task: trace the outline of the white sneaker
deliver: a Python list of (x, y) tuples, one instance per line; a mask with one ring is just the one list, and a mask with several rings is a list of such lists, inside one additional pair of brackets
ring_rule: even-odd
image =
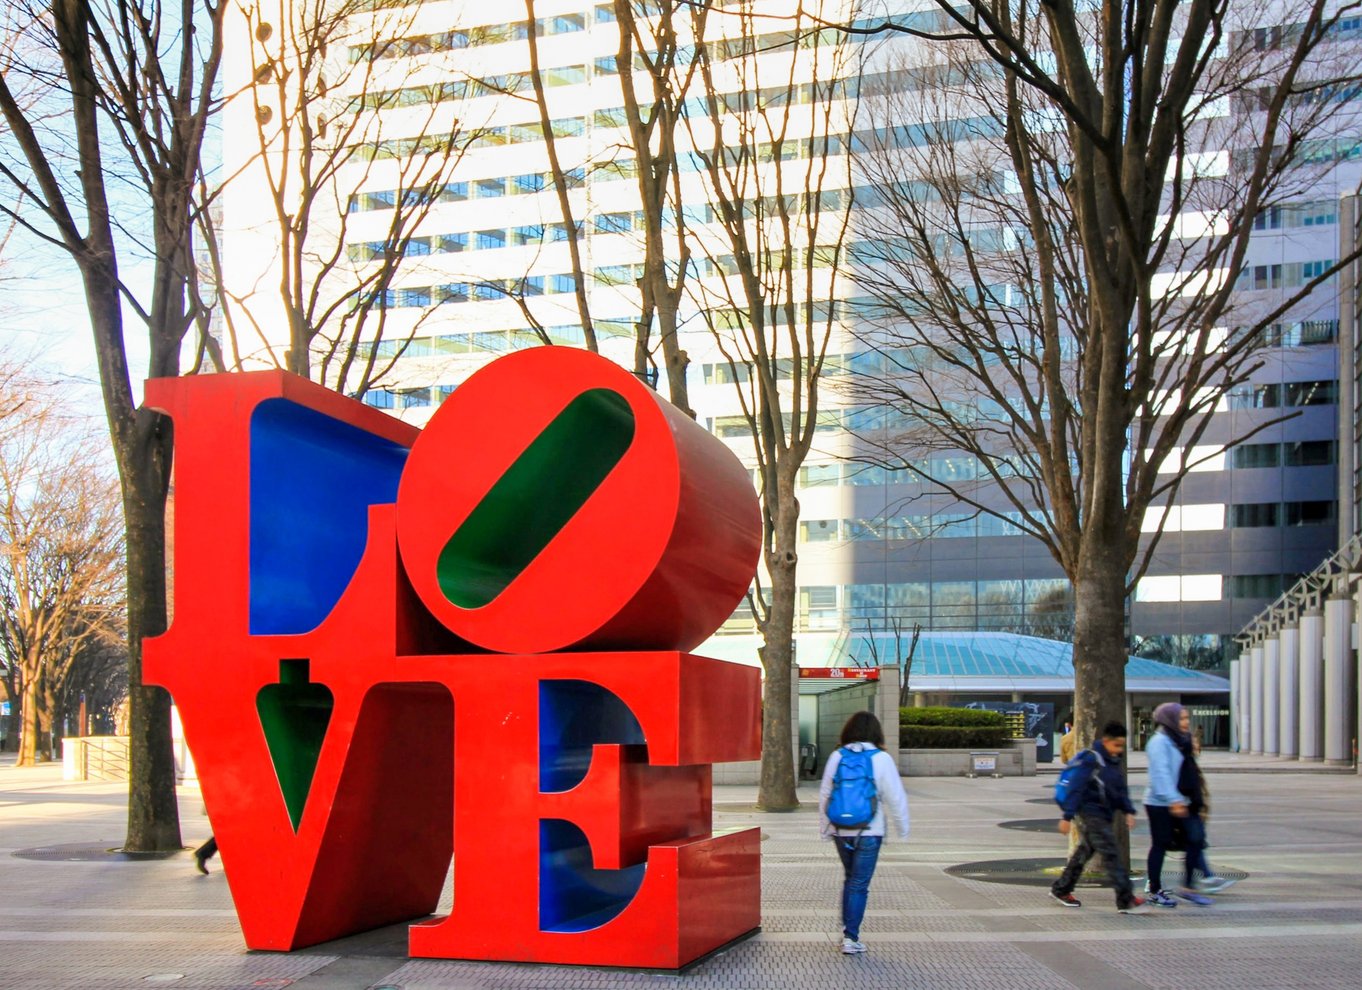
[(844, 936), (841, 949), (842, 953), (847, 955), (863, 953), (867, 951), (867, 947), (861, 942)]
[(1196, 888), (1202, 892), (1210, 894), (1221, 893), (1233, 885), (1237, 881), (1217, 876), (1208, 876), (1201, 879)]

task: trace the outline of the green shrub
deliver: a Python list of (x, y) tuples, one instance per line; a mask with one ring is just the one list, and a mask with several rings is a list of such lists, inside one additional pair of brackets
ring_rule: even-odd
[(907, 707), (900, 709), (901, 748), (945, 749), (958, 748), (995, 748), (1006, 744), (1009, 739), (1009, 729), (1002, 713), (988, 710), (944, 707)]
[(900, 726), (983, 727), (1006, 727), (1006, 720), (1001, 712), (978, 709), (939, 707), (906, 707), (900, 709)]
[(902, 749), (995, 749), (1006, 745), (1009, 740), (1009, 729), (1005, 726), (961, 726), (905, 725), (902, 730), (900, 745)]

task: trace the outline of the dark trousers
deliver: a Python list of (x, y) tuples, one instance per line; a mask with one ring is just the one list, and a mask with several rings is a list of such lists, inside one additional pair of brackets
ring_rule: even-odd
[(1079, 843), (1059, 879), (1053, 884), (1052, 889), (1056, 895), (1063, 896), (1072, 893), (1087, 864), (1094, 855), (1100, 855), (1109, 881), (1115, 891), (1118, 909), (1129, 906), (1134, 898), (1129, 876), (1122, 863), (1111, 820), (1094, 815), (1080, 814), (1074, 819), (1074, 825), (1081, 831)]
[(1163, 867), (1167, 852), (1182, 849), (1186, 852), (1185, 883), (1189, 888), (1193, 885), (1194, 871), (1210, 876), (1210, 871), (1205, 856), (1206, 842), (1204, 824), (1199, 815), (1189, 815), (1184, 818), (1176, 818), (1167, 807), (1145, 806), (1151, 832), (1151, 846), (1147, 863), (1149, 889), (1156, 892), (1163, 889)]
[(216, 855), (218, 851), (218, 846), (215, 836), (210, 836), (208, 840), (195, 851), (195, 857), (202, 860), (206, 860)]

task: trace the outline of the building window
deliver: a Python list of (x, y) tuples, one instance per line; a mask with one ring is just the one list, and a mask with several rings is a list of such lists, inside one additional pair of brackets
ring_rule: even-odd
[(1150, 533), (1158, 531), (1161, 522), (1165, 532), (1219, 531), (1223, 529), (1225, 524), (1225, 505), (1221, 503), (1175, 505), (1167, 509), (1167, 515), (1165, 520), (1165, 506), (1151, 506), (1146, 512), (1142, 522), (1142, 532)]
[(1284, 503), (1285, 526), (1300, 526), (1332, 524), (1335, 520), (1336, 501), (1302, 501)]
[(1223, 576), (1218, 574), (1145, 576), (1139, 582), (1136, 588), (1135, 601), (1149, 603), (1202, 602), (1220, 601), (1223, 597)]
[(1280, 462), (1280, 445), (1274, 444), (1247, 444), (1236, 447), (1231, 452), (1233, 468), (1238, 469), (1269, 468), (1277, 467)]
[(799, 481), (800, 486), (806, 488), (835, 486), (839, 485), (840, 464), (812, 464), (800, 468)]
[(1281, 404), (1282, 385), (1275, 383), (1251, 384), (1237, 387), (1230, 392), (1228, 397), (1230, 409), (1278, 408)]
[(801, 542), (828, 542), (837, 540), (839, 528), (838, 520), (813, 520), (800, 523), (800, 534)]
[(1229, 578), (1229, 595), (1236, 599), (1274, 599), (1298, 580), (1295, 576), (1278, 574), (1249, 574), (1245, 575), (1234, 575)]
[(364, 403), (378, 409), (393, 409), (395, 406), (395, 398), (393, 393), (383, 390), (370, 390), (364, 396)]
[(1294, 382), (1286, 384), (1286, 405), (1294, 407), (1321, 405), (1333, 405), (1337, 403), (1337, 383), (1333, 381), (1311, 381), (1307, 382)]
[(413, 408), (426, 407), (431, 404), (430, 390), (427, 388), (399, 389), (397, 394), (402, 397), (402, 408)]
[(1278, 503), (1244, 503), (1231, 506), (1231, 528), (1260, 528), (1275, 527), (1280, 524), (1280, 507)]
[(1284, 464), (1296, 467), (1309, 466), (1325, 466), (1334, 464), (1336, 460), (1335, 442), (1328, 440), (1290, 442), (1282, 444)]

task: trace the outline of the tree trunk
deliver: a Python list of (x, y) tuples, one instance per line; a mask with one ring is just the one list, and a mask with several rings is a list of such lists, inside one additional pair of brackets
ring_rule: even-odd
[(37, 742), (39, 731), (38, 709), (39, 701), (38, 685), (35, 678), (26, 678), (21, 691), (20, 726), (17, 766), (32, 766), (39, 762), (39, 749)]
[(130, 468), (124, 475), (124, 513), (128, 528), (127, 538), (130, 789), (125, 849), (132, 851), (167, 851), (182, 848), (177, 805), (169, 694), (159, 687), (142, 687), (142, 642), (145, 637), (158, 635), (166, 629), (165, 513), (169, 464), (169, 419), (144, 409), (137, 412), (137, 434), (146, 447), (125, 460)]
[(797, 556), (793, 549), (797, 535), (798, 507), (796, 502), (792, 510), (788, 505), (778, 506), (772, 552), (766, 554), (771, 583), (769, 613), (763, 629), (764, 644), (760, 653), (765, 673), (763, 696), (762, 753), (758, 806), (765, 811), (789, 811), (798, 807), (791, 721), (793, 641), (797, 585)]
[(657, 299), (657, 313), (665, 371), (668, 384), (668, 395), (673, 405), (692, 418), (696, 415), (689, 403), (687, 372), (689, 361), (687, 352), (680, 347), (677, 330), (678, 314), (678, 302), (673, 293), (664, 285)]
[[(1075, 690), (1074, 730), (1080, 746), (1090, 745), (1109, 721), (1123, 722), (1125, 717), (1125, 668), (1128, 657), (1125, 624), (1126, 566), (1117, 541), (1089, 535), (1081, 555), (1074, 587), (1075, 601), (1074, 658)], [(1129, 865), (1129, 837), (1122, 814), (1115, 815), (1115, 832), (1125, 860)]]

